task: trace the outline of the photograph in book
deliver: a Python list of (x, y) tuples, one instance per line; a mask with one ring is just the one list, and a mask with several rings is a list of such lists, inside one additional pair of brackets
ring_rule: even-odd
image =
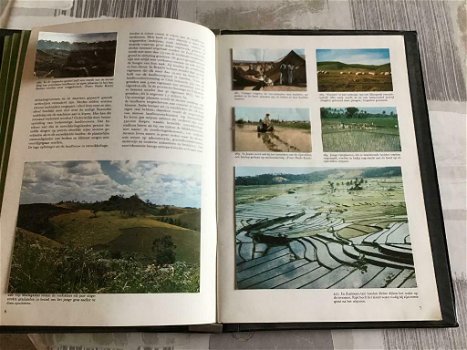
[(307, 86), (306, 75), (306, 62), (304, 49), (264, 49), (253, 48), (249, 49), (233, 49), (232, 54), (232, 68), (233, 90), (275, 91), (305, 91)]
[(197, 165), (150, 161), (92, 161), (25, 162), (8, 291), (12, 293), (176, 293), (199, 292), (200, 258), (201, 167)]
[(400, 167), (360, 168), (284, 168), (236, 167), (235, 172), (235, 205), (236, 289), (302, 289), (393, 288), (411, 288), (417, 286), (415, 275), (410, 235)]
[(393, 91), (391, 73), (390, 56), (389, 49), (382, 48), (380, 49), (316, 49), (318, 92), (359, 92), (382, 91)]
[(114, 75), (114, 71), (117, 41), (117, 32), (76, 34), (62, 33), (40, 32), (38, 38), (35, 62), (35, 76), (39, 78), (65, 78), (88, 77), (110, 77)]
[(233, 109), (234, 129), (234, 151), (241, 151), (264, 152), (311, 152), (311, 125), (309, 117), (309, 110), (306, 108), (282, 108), (236, 107)]
[(320, 108), (323, 149), (325, 152), (396, 152), (401, 151), (398, 118), (396, 108), (392, 107), (347, 107), (343, 108)]

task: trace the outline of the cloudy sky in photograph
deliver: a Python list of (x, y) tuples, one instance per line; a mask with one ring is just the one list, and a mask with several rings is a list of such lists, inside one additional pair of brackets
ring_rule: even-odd
[(251, 107), (235, 107), (234, 112), (235, 120), (243, 119), (245, 121), (253, 121), (257, 122), (265, 117), (266, 113), (270, 113), (270, 119), (277, 119), (287, 121), (310, 121), (309, 112), (308, 108), (273, 108)]
[(90, 43), (104, 41), (111, 41), (117, 39), (117, 32), (97, 33), (86, 33), (82, 34), (68, 33), (42, 32), (39, 32), (38, 40), (47, 40), (51, 41), (58, 42), (64, 41), (72, 43), (77, 42), (85, 42)]
[(292, 50), (304, 58), (305, 56), (305, 49), (255, 49), (245, 49), (233, 50), (233, 61), (252, 61), (256, 62), (263, 61), (276, 61), (281, 59), (287, 55)]
[(142, 199), (157, 204), (200, 208), (201, 202), (201, 167), (197, 165), (143, 161), (70, 161), (66, 162), (35, 162), (25, 163), (20, 202), (22, 204), (35, 203), (56, 203), (62, 201), (72, 201), (91, 202), (108, 200), (111, 195), (122, 195), (126, 197), (136, 194)]
[(389, 49), (317, 49), (316, 52), (317, 58), (317, 62), (332, 61), (336, 61), (347, 64), (381, 65), (386, 64), (390, 62)]

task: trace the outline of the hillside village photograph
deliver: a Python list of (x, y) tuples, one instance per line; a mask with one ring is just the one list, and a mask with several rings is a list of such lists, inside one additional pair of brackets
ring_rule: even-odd
[(327, 108), (324, 107), (320, 108), (323, 149), (324, 152), (401, 152), (401, 147), (399, 133), (398, 115), (395, 107), (361, 107)]
[(8, 289), (9, 293), (190, 293), (199, 292), (200, 248), (201, 167), (196, 165), (148, 161), (68, 161), (64, 162), (31, 162), (25, 163)]
[(237, 167), (235, 171), (236, 275), (236, 289), (320, 289), (385, 288), (413, 288), (417, 286), (414, 267), (405, 200), (400, 167), (358, 168), (295, 168)]
[(318, 90), (320, 92), (360, 92), (383, 91), (393, 91), (389, 49), (383, 48), (379, 49), (316, 49)]
[(306, 77), (306, 62), (304, 49), (264, 49), (253, 48), (249, 49), (233, 49), (232, 56), (232, 64), (233, 90), (275, 91), (306, 91), (307, 84)]
[(114, 75), (115, 61), (117, 42), (117, 32), (76, 34), (64, 33), (40, 32), (38, 38), (36, 53), (34, 74), (38, 78), (65, 78), (88, 77), (110, 77)]
[(252, 107), (235, 107), (233, 110), (235, 127), (234, 130), (234, 151), (240, 151), (263, 152), (311, 152), (312, 148), (311, 137), (311, 126), (308, 108), (274, 108)]

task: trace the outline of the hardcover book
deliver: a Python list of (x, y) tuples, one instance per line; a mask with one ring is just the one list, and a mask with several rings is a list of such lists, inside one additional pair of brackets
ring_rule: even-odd
[(456, 319), (441, 209), (415, 32), (300, 31), (216, 31), (186, 22), (160, 18), (96, 21), (39, 28), (4, 36), (1, 73), (2, 139), (2, 185), (0, 293), (0, 324), (5, 329), (53, 327), (101, 327), (185, 329), (190, 326), (221, 324), (223, 331), (313, 327), (456, 326)]

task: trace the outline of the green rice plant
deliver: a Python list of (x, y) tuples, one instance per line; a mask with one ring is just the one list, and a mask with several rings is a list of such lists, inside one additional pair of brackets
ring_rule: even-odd
[(361, 131), (345, 131), (339, 132), (327, 133), (323, 132), (322, 139), (323, 137), (323, 150), (326, 152), (394, 152), (401, 151), (400, 140), (398, 135), (385, 134), (381, 133)]

